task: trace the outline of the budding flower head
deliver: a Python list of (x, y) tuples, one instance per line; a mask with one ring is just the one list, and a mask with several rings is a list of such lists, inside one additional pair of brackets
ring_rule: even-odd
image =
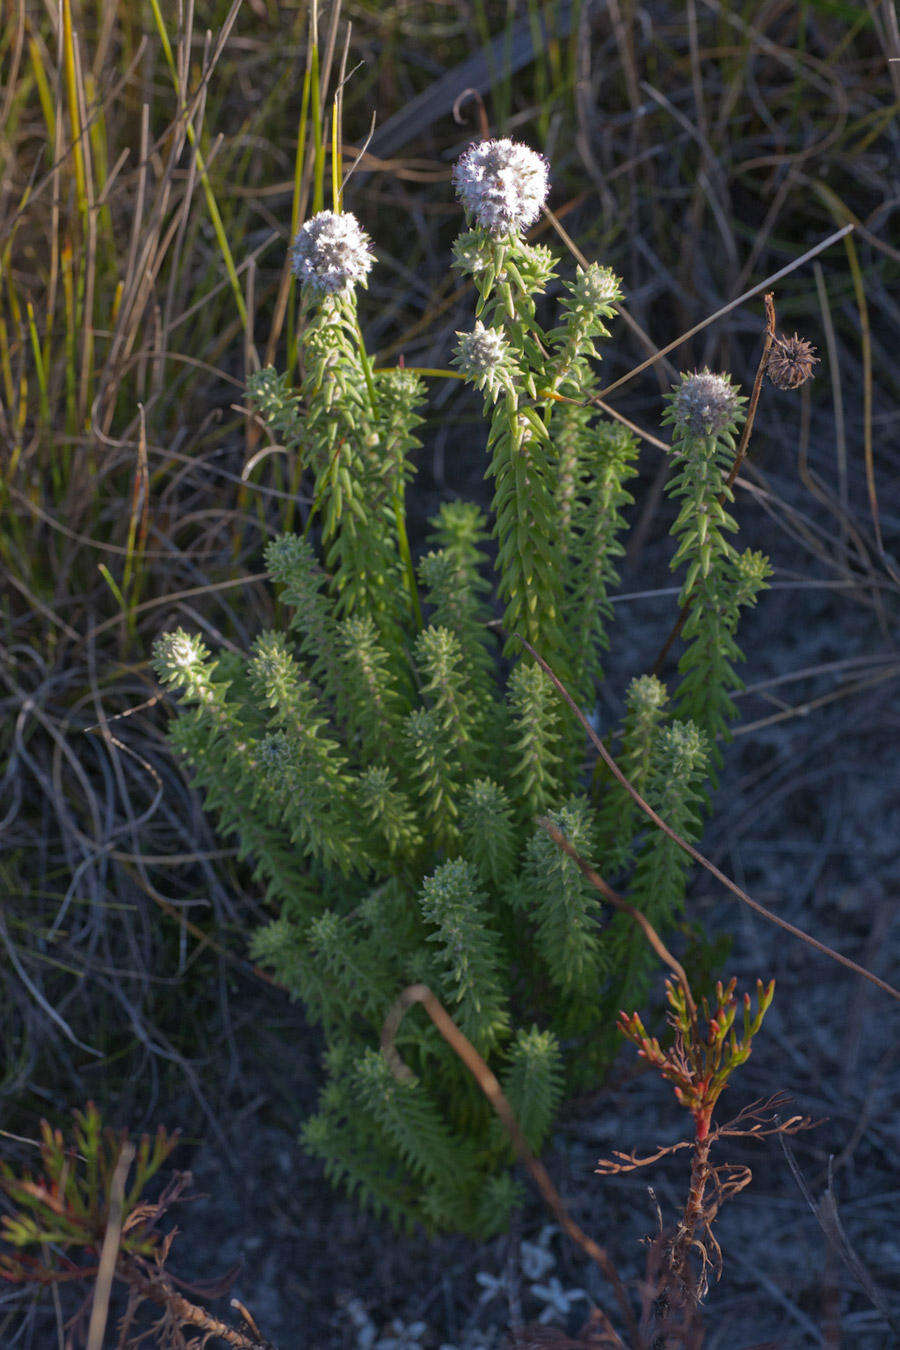
[(313, 291), (322, 294), (349, 292), (356, 284), (365, 284), (367, 275), (375, 262), (371, 242), (353, 214), (322, 211), (303, 224), (296, 237), (291, 252), (292, 269), (296, 276)]
[(629, 685), (627, 692), (627, 698), (629, 707), (641, 712), (662, 708), (667, 700), (667, 692), (665, 684), (653, 675), (647, 675), (633, 678)]
[(814, 365), (819, 363), (819, 359), (815, 354), (815, 346), (795, 334), (790, 338), (779, 336), (774, 339), (767, 366), (769, 377), (774, 385), (783, 390), (794, 390), (814, 375)]
[(495, 399), (501, 388), (511, 389), (516, 368), (510, 345), (501, 329), (486, 327), (479, 319), (471, 332), (457, 332), (458, 342), (453, 361), (465, 378), (479, 389), (488, 391)]
[(572, 286), (572, 292), (576, 302), (591, 310), (595, 310), (602, 306), (613, 304), (622, 298), (621, 280), (611, 268), (592, 263), (586, 268), (579, 268)]
[(683, 375), (681, 385), (675, 387), (671, 399), (671, 408), (668, 420), (673, 421), (677, 429), (691, 436), (717, 436), (729, 430), (740, 416), (742, 405), (745, 401), (727, 375), (718, 375), (705, 370)]
[(190, 634), (181, 628), (173, 632), (164, 633), (157, 638), (153, 648), (153, 664), (160, 678), (172, 682), (179, 682), (187, 674), (203, 664), (209, 655), (208, 650), (197, 635)]
[(538, 217), (549, 191), (549, 167), (544, 157), (526, 146), (508, 139), (481, 141), (465, 151), (454, 167), (452, 175), (453, 183), (464, 209), (483, 229), (498, 237), (512, 232), (519, 233), (530, 226)]
[(693, 771), (704, 765), (707, 757), (707, 745), (704, 736), (694, 722), (688, 721), (674, 721), (660, 732), (656, 748), (656, 754), (659, 762), (674, 778), (688, 778)]

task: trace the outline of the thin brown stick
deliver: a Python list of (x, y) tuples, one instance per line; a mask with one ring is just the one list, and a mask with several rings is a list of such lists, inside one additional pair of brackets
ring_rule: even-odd
[(549, 665), (521, 635), (516, 633), (516, 637), (549, 677), (579, 720), (609, 770), (650, 820), (691, 857), (708, 871), (733, 894), (755, 912), (826, 956), (869, 981), (900, 1003), (900, 991), (865, 968), (774, 913), (756, 901), (693, 846), (686, 841), (653, 810), (623, 773), (579, 707)]
[(599, 1267), (613, 1288), (637, 1350), (641, 1344), (637, 1324), (626, 1290), (607, 1252), (589, 1237), (572, 1219), (543, 1165), (530, 1148), (497, 1079), (476, 1049), (455, 1024), (433, 992), (425, 984), (417, 983), (404, 989), (388, 1012), (381, 1035), (381, 1050), (395, 1077), (401, 1081), (408, 1081), (413, 1075), (396, 1048), (396, 1036), (406, 1011), (415, 1004), (421, 1004), (439, 1032), (469, 1070), (507, 1131), (517, 1154), (529, 1172), (542, 1197), (562, 1229)]
[[(765, 296), (766, 324), (763, 348), (756, 374), (742, 436), (731, 468), (723, 490), (718, 499), (719, 505), (723, 505), (727, 499), (747, 452), (769, 357), (775, 337), (775, 326), (776, 320), (773, 295), (770, 291)], [(690, 610), (693, 596), (689, 595), (683, 604), (673, 627), (658, 654), (651, 669), (653, 675), (658, 676), (663, 666), (665, 659), (681, 632)]]
[(580, 856), (565, 835), (546, 817), (539, 817), (536, 823), (543, 828), (553, 841), (579, 868), (585, 877), (611, 904), (634, 919), (661, 960), (673, 970), (682, 988), (691, 1019), (696, 1022), (696, 1007), (684, 968), (665, 945), (654, 927), (642, 912), (624, 899)]
[(109, 1214), (100, 1255), (87, 1338), (87, 1350), (102, 1350), (108, 1317), (110, 1295), (115, 1275), (121, 1237), (126, 1178), (135, 1155), (135, 1145), (126, 1140), (121, 1149), (111, 1181), (109, 1197)]
[(673, 350), (680, 346), (715, 321), (775, 283), (850, 233), (856, 227), (851, 223), (829, 236), (797, 259), (745, 292), (681, 335), (617, 380), (601, 389), (589, 402), (606, 397), (609, 393), (625, 384)]

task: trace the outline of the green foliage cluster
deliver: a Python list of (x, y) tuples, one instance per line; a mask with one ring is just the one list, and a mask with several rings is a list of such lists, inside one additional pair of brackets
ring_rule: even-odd
[[(411, 370), (371, 370), (360, 336), (353, 292), (304, 296), (301, 388), (264, 370), (250, 392), (281, 441), (295, 448), (312, 487), (318, 540), (286, 534), (270, 543), (265, 557), (287, 626), (259, 635), (249, 656), (211, 655), (199, 640), (179, 631), (159, 640), (154, 661), (160, 678), (182, 697), (172, 735), (221, 825), (253, 862), (276, 915), (254, 940), (254, 953), (325, 1028), (328, 1080), (303, 1139), (334, 1181), (389, 1217), (486, 1235), (502, 1229), (517, 1198), (510, 1145), (474, 1082), (419, 1008), (404, 1018), (397, 1045), (413, 1077), (399, 1083), (377, 1047), (386, 1012), (406, 984), (425, 981), (494, 1069), (533, 1148), (542, 1146), (564, 1092), (588, 1083), (609, 1056), (616, 1010), (645, 992), (653, 961), (630, 925), (607, 911), (580, 872), (534, 821), (543, 812), (665, 932), (681, 911), (687, 878), (684, 855), (642, 817), (618, 785), (593, 792), (584, 772), (585, 738), (553, 686), (517, 639), (527, 637), (587, 710), (594, 708), (638, 446), (628, 429), (593, 413), (594, 360), (620, 297), (618, 278), (595, 264), (558, 283), (550, 250), (476, 228), (460, 236), (454, 262), (477, 291), (476, 328), (461, 336), (455, 364), (484, 398), (488, 425), (486, 473), (494, 485), (491, 521), (472, 502), (446, 501), (432, 521), (428, 550), (413, 569), (405, 541), (403, 500), (424, 397), (422, 380)], [(713, 506), (722, 490), (729, 432), (716, 439), (679, 435), (673, 489), (686, 500), (675, 530), (693, 604), (680, 683), (672, 702), (658, 679), (634, 680), (620, 737), (621, 763), (651, 804), (689, 839), (698, 837), (714, 746), (731, 713), (737, 616), (763, 582), (764, 564), (725, 543), (730, 520)], [(534, 303), (551, 286), (561, 296), (555, 328), (541, 328)], [(493, 567), (485, 545), (492, 533), (498, 548)]]
[[(127, 1139), (104, 1124), (96, 1107), (90, 1102), (84, 1111), (75, 1111), (71, 1138), (67, 1141), (62, 1132), (41, 1121), (37, 1173), (21, 1172), (8, 1162), (0, 1161), (0, 1188), (8, 1210), (0, 1219), (0, 1278), (15, 1283), (49, 1284), (56, 1279), (76, 1279), (80, 1274), (95, 1275), (97, 1260), (109, 1222), (113, 1179)], [(152, 1140), (145, 1135), (133, 1151), (131, 1172), (122, 1195), (120, 1253), (151, 1257), (157, 1253), (162, 1238), (152, 1230), (153, 1207), (143, 1203), (143, 1192), (173, 1151), (178, 1139), (160, 1127)]]

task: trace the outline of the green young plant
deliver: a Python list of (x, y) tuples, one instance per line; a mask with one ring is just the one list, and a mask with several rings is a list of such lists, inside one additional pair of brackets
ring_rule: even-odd
[[(96, 1107), (90, 1102), (84, 1111), (75, 1111), (70, 1139), (43, 1120), (39, 1147), (40, 1171), (35, 1175), (0, 1161), (0, 1186), (12, 1211), (0, 1217), (0, 1277), (15, 1283), (49, 1283), (78, 1274), (78, 1260), (83, 1261), (85, 1279), (96, 1274), (97, 1261), (108, 1225), (113, 1177), (127, 1138), (104, 1126)], [(141, 1211), (145, 1189), (171, 1154), (179, 1139), (160, 1128), (153, 1140), (145, 1135), (135, 1151), (132, 1177), (121, 1199), (121, 1253), (150, 1258), (155, 1254), (160, 1238)], [(68, 1253), (61, 1268), (55, 1253), (60, 1246)]]
[[(302, 287), (300, 392), (270, 369), (253, 380), (250, 395), (284, 445), (295, 451), (314, 502), (302, 537), (283, 534), (265, 550), (285, 626), (259, 636), (250, 654), (213, 656), (197, 638), (179, 631), (158, 640), (154, 668), (183, 705), (171, 733), (225, 832), (235, 835), (278, 913), (254, 939), (254, 953), (326, 1029), (328, 1082), (303, 1138), (335, 1181), (393, 1218), (486, 1234), (502, 1229), (517, 1198), (507, 1142), (459, 1062), (420, 1012), (405, 1019), (400, 1045), (410, 1076), (398, 1085), (375, 1052), (381, 1024), (399, 988), (427, 983), (495, 1069), (537, 1150), (563, 1096), (609, 1061), (616, 1009), (647, 985), (649, 957), (534, 820), (544, 812), (575, 846), (622, 874), (663, 931), (680, 916), (687, 879), (684, 856), (613, 788), (594, 802), (584, 771), (584, 736), (558, 692), (518, 639), (530, 642), (588, 710), (595, 706), (638, 447), (630, 430), (594, 413), (595, 362), (621, 295), (618, 277), (595, 263), (558, 282), (554, 256), (522, 235), (538, 215), (549, 187), (546, 162), (524, 146), (498, 140), (470, 147), (453, 173), (469, 224), (454, 248), (454, 265), (476, 290), (475, 326), (457, 337), (455, 373), (482, 394), (488, 427), (485, 472), (493, 487), (491, 520), (472, 503), (445, 502), (431, 523), (430, 548), (414, 567), (406, 536), (404, 496), (426, 391), (416, 371), (372, 369), (356, 318), (357, 290), (374, 262), (369, 239), (347, 213), (322, 211), (301, 227), (292, 256)], [(698, 687), (679, 694), (673, 721), (659, 680), (633, 684), (623, 734), (624, 760), (653, 803), (683, 835), (698, 837), (714, 735), (730, 713), (731, 667), (718, 667), (708, 706)], [(711, 504), (722, 490), (721, 465), (742, 410), (736, 395), (717, 437), (682, 434), (673, 449), (686, 497), (675, 531), (692, 592), (709, 576), (689, 642), (705, 644), (730, 638), (748, 591)], [(559, 299), (554, 326), (541, 327), (536, 301), (551, 289)], [(484, 544), (492, 533), (497, 549), (493, 566)]]

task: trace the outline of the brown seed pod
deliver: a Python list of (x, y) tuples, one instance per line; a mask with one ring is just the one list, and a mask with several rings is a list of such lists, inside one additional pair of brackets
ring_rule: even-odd
[(814, 375), (814, 367), (819, 361), (812, 344), (795, 334), (791, 337), (777, 336), (774, 340), (767, 367), (768, 375), (775, 386), (783, 390), (792, 390), (797, 388)]

